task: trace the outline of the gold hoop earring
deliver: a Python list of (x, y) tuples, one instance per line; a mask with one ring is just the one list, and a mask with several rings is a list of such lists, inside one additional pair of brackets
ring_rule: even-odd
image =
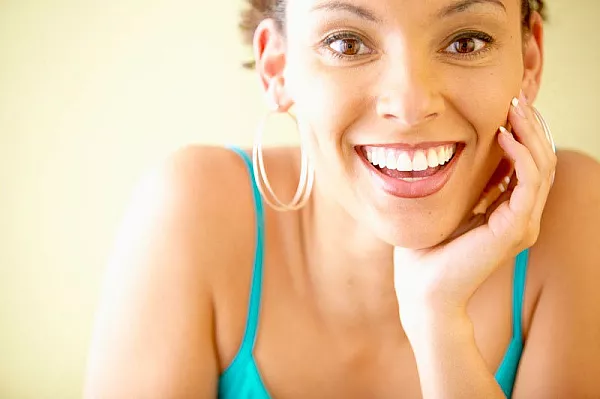
[[(258, 190), (265, 201), (269, 206), (278, 211), (295, 211), (300, 209), (306, 205), (312, 191), (314, 180), (314, 170), (311, 164), (305, 148), (305, 143), (301, 136), (300, 150), (301, 152), (301, 163), (300, 180), (297, 189), (293, 198), (289, 203), (283, 203), (277, 196), (272, 188), (267, 176), (264, 163), (262, 145), (262, 140), (267, 120), (273, 115), (280, 112), (278, 105), (276, 109), (267, 113), (260, 123), (257, 130), (252, 152), (253, 170), (254, 177)], [(297, 120), (290, 112), (284, 112), (292, 118), (297, 126)], [(269, 196), (265, 195), (268, 191)]]
[(556, 148), (555, 144), (550, 128), (545, 120), (539, 111), (534, 107), (532, 107), (535, 116), (538, 121), (542, 127), (545, 133), (547, 139), (551, 145), (554, 153), (556, 154)]

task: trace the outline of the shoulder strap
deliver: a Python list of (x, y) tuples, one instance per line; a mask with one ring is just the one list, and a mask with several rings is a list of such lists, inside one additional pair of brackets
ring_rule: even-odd
[(255, 213), (256, 230), (255, 237), (255, 253), (251, 284), (247, 318), (244, 336), (240, 350), (241, 353), (252, 353), (254, 348), (257, 332), (260, 309), (260, 305), (262, 289), (263, 263), (264, 237), (264, 210), (261, 196), (254, 180), (254, 176), (252, 162), (247, 153), (241, 149), (236, 147), (229, 147), (243, 159), (248, 170), (251, 182), (253, 194)]
[(522, 333), (522, 316), (524, 296), (526, 281), (528, 257), (529, 255), (529, 249), (526, 249), (517, 255), (515, 264), (513, 280), (513, 338), (521, 340), (523, 336)]

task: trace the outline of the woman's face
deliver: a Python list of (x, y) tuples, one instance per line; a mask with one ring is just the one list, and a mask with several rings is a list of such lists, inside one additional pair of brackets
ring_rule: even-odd
[[(293, 103), (301, 131), (308, 139), (310, 153), (315, 166), (318, 190), (339, 203), (349, 214), (390, 244), (413, 248), (432, 247), (447, 238), (470, 213), (502, 158), (502, 152), (496, 141), (498, 127), (505, 124), (511, 99), (519, 93), (524, 74), (520, 0), (287, 0), (285, 66), (282, 70), (285, 91)], [(449, 157), (449, 162), (438, 166)]]

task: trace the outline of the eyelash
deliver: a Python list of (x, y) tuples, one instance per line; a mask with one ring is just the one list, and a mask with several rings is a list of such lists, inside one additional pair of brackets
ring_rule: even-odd
[(364, 43), (365, 41), (360, 36), (354, 33), (350, 32), (342, 32), (333, 33), (324, 39), (322, 43), (321, 47), (328, 51), (330, 56), (337, 59), (345, 60), (349, 60), (356, 59), (359, 57), (363, 57), (364, 55), (351, 56), (347, 56), (340, 53), (331, 48), (331, 44), (335, 43), (337, 41), (347, 39), (353, 39), (359, 41), (363, 45), (370, 49), (368, 55), (375, 53)]
[[(442, 50), (440, 52), (448, 54), (452, 57), (459, 59), (465, 59), (470, 60), (478, 58), (485, 54), (488, 51), (492, 49), (496, 41), (495, 38), (488, 34), (480, 31), (466, 31), (468, 32), (463, 32), (454, 37), (450, 43)], [(464, 54), (447, 52), (445, 50), (461, 39), (473, 39), (480, 40), (485, 43), (485, 47), (479, 50), (469, 53)]]
[[(439, 52), (447, 54), (454, 58), (461, 59), (472, 60), (481, 56), (492, 48), (495, 43), (495, 38), (481, 31), (466, 31), (468, 32), (463, 32), (453, 38), (451, 42), (442, 50)], [(330, 45), (337, 41), (347, 39), (353, 39), (358, 41), (363, 45), (368, 47), (360, 36), (351, 32), (335, 32), (324, 39), (320, 46), (328, 52), (331, 57), (340, 60), (351, 60), (365, 55), (351, 56), (346, 56), (332, 49)], [(475, 39), (483, 41), (486, 44), (484, 48), (473, 52), (464, 54), (447, 52), (445, 50), (452, 45), (462, 39)], [(375, 51), (371, 50), (368, 55), (372, 54)]]

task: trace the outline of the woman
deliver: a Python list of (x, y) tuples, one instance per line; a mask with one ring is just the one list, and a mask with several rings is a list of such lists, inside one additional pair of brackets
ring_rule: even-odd
[(555, 156), (548, 132), (531, 105), (538, 92), (543, 62), (542, 3), (517, 0), (261, 0), (253, 0), (241, 26), (253, 42), (256, 71), (277, 113), (294, 110), (303, 144), (302, 148), (261, 150), (259, 135), (251, 163), (248, 153), (235, 149), (193, 147), (180, 151), (142, 183), (128, 215), (112, 259), (89, 362), (86, 389), (87, 398), (400, 398), (588, 398), (600, 396), (600, 267), (600, 248), (595, 230), (600, 223), (600, 164), (581, 154), (561, 151)]

